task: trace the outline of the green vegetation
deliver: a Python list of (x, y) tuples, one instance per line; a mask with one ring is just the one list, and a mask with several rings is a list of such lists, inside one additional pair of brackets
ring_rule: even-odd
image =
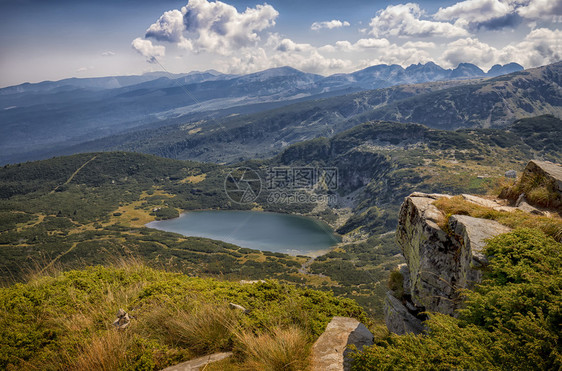
[[(35, 275), (29, 282), (16, 284), (0, 290), (0, 369), (26, 368), (48, 370), (93, 370), (97, 369), (148, 370), (158, 369), (214, 351), (235, 350), (234, 366), (275, 364), (271, 369), (299, 370), (306, 363), (310, 344), (320, 335), (331, 318), (337, 315), (350, 316), (369, 323), (368, 319), (358, 305), (347, 299), (338, 299), (331, 294), (268, 281), (263, 283), (245, 284), (190, 277), (186, 275), (155, 270), (134, 262), (111, 268), (93, 267), (86, 269)], [(121, 331), (111, 326), (119, 308), (124, 309), (131, 317), (130, 325)], [(227, 307), (231, 301), (248, 309), (247, 313)], [(275, 349), (283, 354), (267, 353), (267, 349)], [(285, 339), (286, 350), (278, 346)], [(297, 362), (287, 365), (288, 360)]]
[(562, 317), (562, 244), (538, 230), (528, 229), (519, 229), (513, 232), (498, 236), (490, 240), (486, 248), (486, 254), (491, 257), (489, 268), (482, 283), (472, 291), (466, 291), (465, 306), (458, 319), (446, 315), (432, 314), (426, 324), (430, 329), (428, 334), (380, 337), (374, 346), (354, 355), (354, 370), (437, 369), (540, 370), (562, 368), (562, 342), (560, 328)]
[(527, 200), (534, 205), (540, 206), (552, 209), (557, 209), (562, 212), (562, 197), (558, 191), (557, 192), (555, 181), (544, 176), (544, 174), (524, 172), (518, 182), (513, 186), (504, 188), (502, 191), (502, 196), (515, 201), (521, 194), (524, 194)]
[[(531, 214), (520, 211), (510, 212), (502, 211), (498, 211), (466, 201), (460, 196), (455, 196), (451, 198), (440, 198), (433, 203), (448, 216), (453, 215), (468, 215), (474, 217), (494, 220), (498, 222), (514, 229), (519, 228), (530, 228), (539, 230), (559, 242), (562, 242), (562, 218), (555, 216), (550, 217)], [(446, 229), (447, 220), (444, 220), (442, 227)]]

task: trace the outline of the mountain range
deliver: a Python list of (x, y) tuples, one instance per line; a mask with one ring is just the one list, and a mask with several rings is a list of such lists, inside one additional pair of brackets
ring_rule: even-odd
[(460, 83), (469, 78), (484, 78), (521, 70), (521, 66), (513, 63), (502, 66), (496, 65), (486, 73), (474, 65), (464, 63), (453, 69), (444, 69), (431, 62), (426, 64), (411, 65), (405, 69), (397, 65), (377, 65), (349, 74), (339, 74), (326, 77), (299, 71), (289, 67), (282, 67), (242, 76), (222, 74), (215, 71), (198, 72), (174, 75), (161, 72), (147, 74), (140, 76), (125, 76), (79, 79), (68, 79), (52, 82), (48, 81), (36, 84), (25, 84), (0, 89), (0, 163), (37, 159), (59, 153), (59, 149), (77, 146), (94, 139), (109, 137), (141, 128), (156, 129), (163, 126), (212, 118), (224, 118), (232, 115), (262, 112), (294, 103), (342, 95), (370, 89), (379, 89), (401, 84), (411, 84), (452, 79)]
[(421, 123), (429, 127), (447, 130), (476, 127), (506, 127), (517, 119), (544, 114), (562, 117), (562, 96), (560, 88), (562, 84), (562, 62), (488, 79), (468, 79), (433, 82), (411, 85), (399, 85), (388, 88), (364, 91), (316, 100), (300, 102), (269, 110), (248, 114), (189, 119), (185, 115), (168, 124), (157, 127), (152, 126), (58, 150), (49, 154), (70, 154), (83, 151), (122, 150), (149, 153), (171, 158), (228, 163), (252, 158), (273, 156), (290, 144), (319, 137), (330, 137), (342, 131), (372, 120), (384, 120), (408, 123)]

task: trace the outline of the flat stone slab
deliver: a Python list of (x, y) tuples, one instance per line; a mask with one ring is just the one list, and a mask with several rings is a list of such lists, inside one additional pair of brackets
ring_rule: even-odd
[(199, 371), (203, 367), (211, 363), (220, 361), (231, 356), (232, 356), (233, 352), (224, 352), (222, 353), (217, 353), (201, 357), (185, 362), (172, 366), (166, 368), (161, 371)]
[(351, 361), (347, 356), (350, 350), (346, 349), (349, 345), (355, 345), (359, 351), (365, 346), (373, 345), (373, 335), (364, 325), (355, 319), (344, 317), (334, 317), (328, 325), (324, 333), (317, 339), (312, 348), (312, 371), (333, 371), (350, 370), (351, 365)]
[(463, 215), (452, 215), (449, 220), (450, 225), (455, 234), (463, 238), (463, 244), (470, 249), (473, 259), (474, 259), (481, 263), (486, 263), (486, 259), (482, 252), (483, 249), (486, 243), (486, 239), (496, 236), (503, 233), (508, 233), (512, 229), (492, 220), (479, 218)]

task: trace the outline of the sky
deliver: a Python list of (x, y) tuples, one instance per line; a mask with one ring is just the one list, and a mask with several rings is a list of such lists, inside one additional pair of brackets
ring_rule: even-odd
[(260, 1), (238, 0), (213, 1), (205, 0), (56, 0), (0, 0), (0, 87), (63, 78), (138, 74), (165, 70), (175, 74), (213, 69), (226, 73), (249, 73), (275, 67), (290, 66), (303, 71), (325, 75), (350, 72), (378, 64), (396, 64), (404, 66), (432, 61), (445, 68), (453, 68), (463, 62), (474, 63), (486, 71), (493, 65), (515, 62), (529, 68), (556, 62), (562, 59), (562, 0), (526, 0), (406, 1), (348, 0), (276, 0)]

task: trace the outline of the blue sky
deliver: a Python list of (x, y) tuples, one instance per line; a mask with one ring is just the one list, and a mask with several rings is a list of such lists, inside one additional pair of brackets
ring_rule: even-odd
[(433, 61), (447, 68), (454, 67), (461, 62), (472, 62), (486, 69), (497, 63), (503, 64), (514, 61), (528, 68), (559, 61), (562, 54), (562, 0), (476, 0), (454, 1), (373, 1), (357, 0), (335, 1), (328, 0), (214, 1), (205, 0), (159, 1), (138, 0), (88, 1), (0, 0), (0, 86), (66, 78), (137, 74), (165, 69), (175, 73), (212, 69), (232, 73), (246, 73), (284, 65), (289, 65), (304, 71), (327, 75), (352, 71), (381, 63), (406, 65)]

